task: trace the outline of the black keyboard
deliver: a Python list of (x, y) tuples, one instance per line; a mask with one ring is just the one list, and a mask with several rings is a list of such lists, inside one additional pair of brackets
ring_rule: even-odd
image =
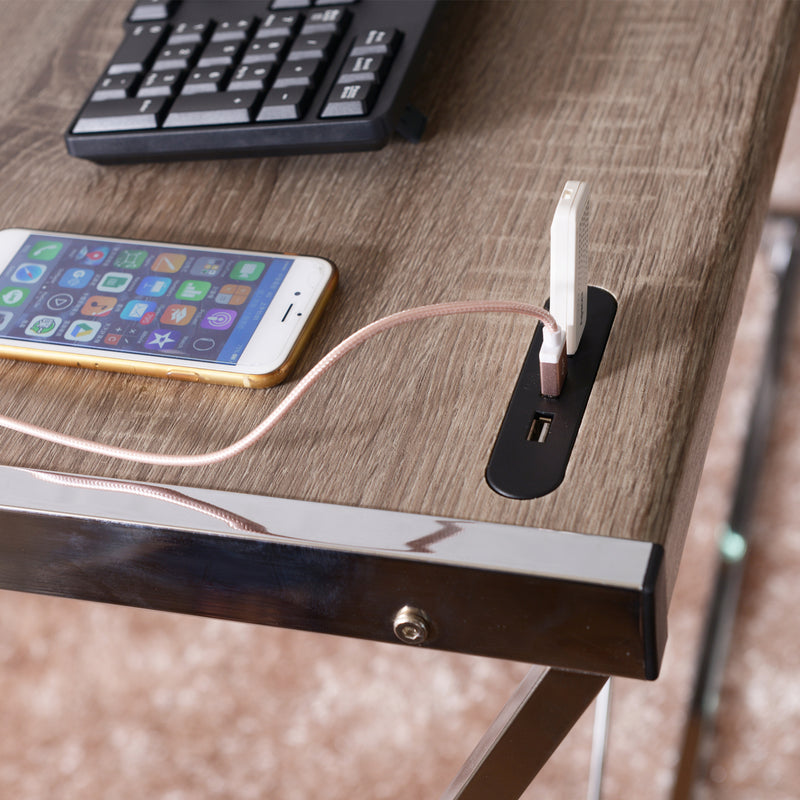
[(376, 149), (385, 145), (396, 130), (414, 141), (420, 137), (426, 119), (408, 103), (414, 69), (422, 59), (437, 0), (230, 0), (137, 0), (125, 21), (125, 37), (65, 136), (69, 154), (102, 162), (120, 162), (272, 155)]

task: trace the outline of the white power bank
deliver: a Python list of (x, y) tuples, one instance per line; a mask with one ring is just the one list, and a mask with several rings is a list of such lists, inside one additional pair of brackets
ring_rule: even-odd
[(587, 184), (579, 181), (567, 181), (559, 199), (551, 226), (550, 310), (561, 328), (565, 329), (567, 354), (572, 355), (576, 352), (585, 326), (587, 311), (589, 194)]

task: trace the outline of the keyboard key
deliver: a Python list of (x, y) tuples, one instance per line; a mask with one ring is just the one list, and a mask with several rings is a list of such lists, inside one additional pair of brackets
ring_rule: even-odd
[(235, 41), (227, 41), (217, 42), (211, 41), (204, 49), (197, 63), (198, 67), (227, 66), (232, 66), (239, 56), (243, 48), (243, 42)]
[(284, 13), (280, 14), (269, 14), (256, 32), (255, 37), (257, 39), (274, 37), (276, 36), (289, 37), (294, 35), (301, 21), (301, 16), (297, 13)]
[(175, 70), (188, 69), (194, 61), (199, 50), (199, 44), (191, 44), (169, 45), (169, 44), (159, 52), (152, 66), (152, 70)]
[(133, 72), (141, 72), (148, 69), (158, 48), (162, 45), (167, 36), (168, 30), (164, 24), (137, 25), (126, 37), (118, 49), (107, 70), (108, 75), (115, 75)]
[(192, 44), (200, 44), (206, 41), (210, 33), (212, 26), (210, 22), (205, 20), (193, 22), (184, 21), (176, 25), (167, 41), (167, 45)]
[(322, 60), (303, 60), (305, 61), (288, 62), (283, 65), (276, 78), (274, 84), (274, 88), (285, 88), (293, 86), (302, 86), (311, 87), (316, 86), (320, 76), (323, 72), (324, 64)]
[(257, 21), (255, 17), (244, 17), (239, 19), (227, 20), (219, 20), (210, 41), (241, 41), (248, 38)]
[(139, 130), (157, 128), (165, 110), (167, 101), (162, 98), (128, 98), (95, 103), (90, 103), (84, 108), (73, 129), (75, 133), (94, 133), (110, 131)]
[(175, 95), (185, 72), (179, 70), (170, 70), (168, 71), (152, 71), (146, 74), (137, 93), (137, 97), (169, 97)]
[(372, 29), (357, 37), (350, 51), (350, 56), (373, 55), (393, 55), (396, 51), (403, 36), (396, 29)]
[(256, 39), (251, 42), (244, 54), (241, 61), (242, 64), (275, 63), (282, 60), (289, 41), (289, 37), (274, 37), (267, 39)]
[(390, 59), (386, 56), (380, 56), (369, 55), (365, 56), (349, 56), (342, 67), (337, 83), (348, 83), (369, 81), (379, 83), (383, 81), (390, 65)]
[(287, 57), (287, 61), (296, 61), (313, 59), (328, 60), (335, 48), (337, 41), (336, 37), (332, 34), (316, 34), (312, 35), (300, 35), (295, 41)]
[(282, 89), (273, 89), (268, 93), (256, 118), (257, 122), (293, 121), (301, 119), (306, 113), (313, 91), (310, 87), (296, 86)]
[(329, 99), (321, 113), (321, 117), (326, 118), (339, 117), (362, 116), (368, 114), (377, 95), (377, 84), (373, 82), (338, 84), (333, 90)]
[(302, 8), (310, 7), (312, 3), (311, 0), (272, 0), (270, 7), (271, 10), (275, 11), (287, 9)]
[(171, 15), (177, 5), (177, 0), (137, 0), (136, 4), (130, 13), (128, 19), (132, 22), (141, 22), (165, 20)]
[(176, 127), (242, 124), (250, 122), (253, 117), (254, 109), (257, 104), (259, 93), (255, 91), (247, 92), (220, 92), (212, 94), (181, 95), (175, 101), (164, 123), (165, 128)]
[(197, 68), (191, 71), (183, 86), (181, 93), (183, 95), (191, 95), (205, 93), (212, 93), (220, 91), (223, 87), (228, 76), (229, 69), (223, 67), (210, 67), (206, 68)]
[(103, 77), (96, 87), (91, 97), (93, 102), (121, 99), (132, 96), (139, 81), (139, 75), (135, 73), (129, 73), (118, 75), (107, 75)]
[(350, 17), (350, 12), (344, 8), (329, 8), (327, 9), (314, 11), (308, 15), (304, 24), (301, 30), (301, 34), (306, 35), (325, 33), (331, 33), (336, 35), (340, 35), (349, 21)]
[(261, 92), (265, 90), (272, 75), (276, 68), (276, 64), (244, 64), (237, 67), (232, 78), (228, 86), (228, 91), (244, 91), (253, 90)]

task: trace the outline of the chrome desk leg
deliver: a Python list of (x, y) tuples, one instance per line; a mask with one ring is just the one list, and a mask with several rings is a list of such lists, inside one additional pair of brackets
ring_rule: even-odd
[(601, 800), (602, 794), (602, 785), (607, 751), (611, 709), (612, 679), (609, 679), (597, 697), (596, 702), (587, 796), (587, 800)]
[(758, 492), (758, 480), (773, 419), (780, 378), (780, 370), (797, 299), (800, 276), (800, 227), (795, 219), (778, 217), (768, 219), (762, 240), (769, 253), (770, 263), (776, 283), (777, 299), (765, 355), (752, 409), (727, 524), (720, 539), (715, 580), (705, 622), (705, 628), (672, 796), (672, 800), (686, 800), (692, 797), (696, 780), (709, 765), (713, 728), (729, 645), (732, 637), (751, 531), (752, 509)]
[(467, 760), (440, 800), (517, 800), (608, 680), (607, 676), (594, 675), (551, 668), (542, 673), (539, 667), (534, 667), (528, 673)]

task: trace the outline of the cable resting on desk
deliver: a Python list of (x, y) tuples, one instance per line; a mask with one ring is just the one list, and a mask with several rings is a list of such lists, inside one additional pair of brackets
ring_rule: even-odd
[(552, 341), (547, 354), (552, 354), (554, 340), (556, 348), (560, 339), (562, 354), (555, 363), (551, 361), (542, 361), (542, 386), (546, 380), (556, 396), (560, 391), (566, 374), (566, 359), (563, 333), (555, 319), (548, 311), (535, 305), (511, 301), (457, 301), (412, 308), (382, 318), (360, 329), (344, 340), (319, 361), (297, 384), (281, 403), (251, 432), (225, 448), (201, 454), (162, 454), (117, 447), (61, 433), (5, 416), (0, 416), (0, 426), (53, 443), (102, 456), (140, 463), (167, 466), (201, 466), (221, 462), (239, 454), (254, 444), (271, 430), (294, 406), (318, 379), (341, 358), (376, 335), (401, 325), (432, 318), (462, 314), (483, 313), (511, 313), (535, 318), (542, 322), (546, 333), (545, 342)]

